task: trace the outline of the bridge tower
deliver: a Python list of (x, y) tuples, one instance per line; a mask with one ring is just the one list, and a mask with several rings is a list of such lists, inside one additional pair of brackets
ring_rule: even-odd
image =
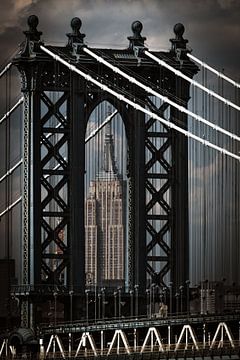
[[(29, 326), (38, 320), (38, 313), (43, 310), (39, 304), (54, 296), (55, 300), (60, 297), (71, 299), (73, 314), (69, 314), (70, 319), (80, 316), (81, 303), (85, 290), (84, 195), (85, 150), (85, 132), (89, 116), (100, 101), (106, 100), (113, 104), (123, 118), (128, 144), (129, 210), (128, 227), (128, 289), (138, 288), (139, 294), (144, 294), (147, 287), (154, 283), (162, 287), (171, 285), (176, 289), (188, 279), (188, 147), (187, 138), (164, 126), (155, 126), (156, 120), (149, 118), (93, 85), (54, 60), (40, 49), (42, 32), (37, 30), (38, 18), (33, 15), (28, 18), (29, 30), (23, 32), (26, 37), (13, 61), (19, 70), (22, 78), (22, 90), (24, 97), (23, 140), (24, 153), (23, 160), (22, 216), (22, 269), (19, 295), (22, 305), (22, 325)], [(144, 56), (145, 38), (141, 36), (142, 24), (137, 21), (132, 24), (133, 35), (128, 37), (129, 46), (124, 50), (96, 49), (111, 63), (119, 66), (147, 84), (151, 83), (155, 90), (187, 108), (189, 97), (189, 84)], [(95, 60), (86, 55), (82, 50), (85, 35), (80, 32), (81, 22), (77, 17), (71, 21), (72, 32), (68, 34), (68, 42), (66, 46), (46, 46), (52, 51), (61, 56), (70, 63), (94, 75), (113, 88), (126, 93), (133, 99), (139, 99), (148, 108), (182, 127), (187, 129), (187, 117), (164, 102), (158, 104), (146, 92), (131, 84), (121, 76), (97, 64)], [(197, 67), (186, 55), (187, 51), (183, 25), (177, 24), (174, 28), (175, 38), (171, 40), (171, 51), (154, 53), (192, 78), (197, 71)], [(72, 300), (73, 293), (76, 301)]]

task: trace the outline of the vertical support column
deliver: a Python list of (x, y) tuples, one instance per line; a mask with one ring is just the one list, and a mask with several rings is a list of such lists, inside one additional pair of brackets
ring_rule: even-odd
[(101, 330), (101, 355), (103, 355), (104, 347), (104, 332), (105, 331)]
[[(27, 286), (29, 282), (29, 166), (29, 152), (30, 134), (30, 130), (29, 113), (31, 108), (30, 105), (30, 100), (31, 96), (29, 92), (25, 90), (24, 95), (24, 105), (23, 128), (23, 172), (22, 195), (22, 258), (22, 272), (20, 281), (23, 286)], [(21, 327), (28, 327), (29, 323), (29, 318), (28, 299), (26, 296), (21, 302)]]
[[(21, 280), (22, 290), (24, 294), (21, 304), (21, 326), (30, 327), (34, 327), (34, 317), (33, 319), (34, 310), (29, 298), (30, 294), (30, 285), (40, 284), (40, 272), (41, 262), (39, 254), (41, 253), (40, 223), (41, 205), (40, 178), (40, 136), (41, 132), (40, 115), (40, 97), (34, 86), (37, 82), (36, 79), (38, 71), (33, 71), (29, 64), (29, 67), (24, 67), (22, 72), (24, 99), (23, 134), (23, 157), (22, 212), (22, 271)], [(37, 70), (37, 66), (33, 68)]]
[(134, 334), (133, 332), (134, 338), (134, 346), (133, 347), (135, 353), (137, 350), (137, 330), (138, 329), (134, 328)]
[(172, 350), (171, 349), (171, 327), (172, 326), (168, 325), (168, 351)]
[[(174, 177), (173, 196), (172, 200), (173, 204), (173, 227), (172, 262), (171, 266), (172, 270), (172, 276), (171, 280), (173, 283), (173, 287), (176, 290), (188, 280), (189, 276), (189, 244), (188, 237), (189, 239), (188, 222), (188, 139), (182, 134), (174, 132), (172, 149), (173, 167)], [(178, 124), (182, 124), (182, 127), (187, 128), (187, 116), (175, 109), (171, 108), (171, 118), (174, 123)], [(183, 84), (182, 81), (175, 79), (176, 83), (176, 97), (185, 100), (189, 90), (187, 83)]]
[[(35, 139), (35, 126), (39, 127), (40, 125), (38, 121), (40, 116), (39, 97), (36, 97), (34, 93), (38, 83), (37, 79), (38, 75), (38, 65), (37, 61), (28, 61), (37, 58), (36, 54), (39, 50), (39, 46), (40, 38), (42, 33), (37, 30), (38, 23), (38, 19), (35, 15), (31, 15), (28, 19), (29, 30), (24, 31), (25, 41), (20, 51), (12, 61), (18, 68), (22, 77), (22, 91), (24, 95), (23, 137), (23, 157), (22, 212), (22, 272), (20, 280), (23, 286), (21, 304), (21, 327), (33, 326), (32, 317), (33, 310), (29, 302), (29, 290), (28, 285), (34, 283), (36, 272), (34, 261), (34, 242), (36, 233), (40, 236), (39, 225), (36, 227), (35, 214), (35, 210), (39, 215), (40, 209), (40, 203), (36, 204), (37, 197), (40, 200), (40, 191), (36, 187), (40, 180), (39, 172), (35, 173), (36, 166), (40, 167), (38, 162), (40, 155), (39, 148), (40, 132), (38, 131), (37, 139)], [(38, 154), (36, 159), (35, 154)]]
[(85, 112), (85, 94), (84, 90), (85, 86), (85, 82), (81, 78), (74, 74), (71, 74), (71, 90), (68, 116), (70, 116), (71, 132), (69, 159), (70, 163), (70, 179), (69, 200), (71, 204), (70, 225), (70, 251), (71, 255), (70, 278), (70, 283), (73, 289), (75, 288), (79, 291), (84, 294), (85, 286), (85, 239), (84, 216), (84, 184), (85, 162), (85, 129), (86, 125)]
[(145, 148), (144, 144), (145, 140), (145, 115), (129, 108), (130, 130), (130, 147), (131, 171), (130, 175), (132, 184), (131, 195), (132, 196), (131, 203), (132, 207), (131, 211), (133, 212), (132, 217), (132, 222), (130, 225), (130, 239), (133, 247), (134, 267), (134, 284), (129, 284), (133, 286), (138, 284), (139, 288), (139, 292), (141, 293), (145, 292), (146, 284), (146, 245), (145, 222)]
[[(171, 267), (173, 270), (171, 280), (173, 283), (174, 292), (189, 279), (189, 242), (188, 219), (188, 141), (185, 136), (174, 131), (174, 136), (172, 150), (174, 178), (173, 195), (172, 201), (174, 205), (173, 210), (173, 247), (171, 263)], [(188, 76), (193, 77), (198, 71), (196, 65), (190, 62), (187, 56), (188, 49), (185, 45), (189, 42), (183, 36), (185, 29), (181, 22), (174, 26), (175, 39), (170, 39), (172, 46), (170, 53), (176, 62), (175, 67), (180, 69), (183, 73), (187, 70)], [(186, 107), (189, 100), (189, 83), (174, 75), (170, 74), (172, 86), (172, 95), (176, 97), (172, 101)], [(171, 121), (182, 127), (188, 129), (187, 116), (175, 109), (171, 108)]]
[(34, 309), (33, 304), (30, 304), (31, 286), (41, 283), (41, 221), (41, 188), (40, 184), (41, 172), (41, 153), (40, 149), (41, 131), (41, 122), (40, 95), (40, 91), (36, 90), (34, 87), (37, 82), (38, 70), (38, 65), (34, 66), (35, 71), (26, 69), (25, 70), (29, 78), (26, 92), (24, 96), (24, 118), (23, 147), (23, 208), (22, 215), (23, 219), (22, 224), (23, 228), (22, 237), (23, 259), (21, 284), (26, 295), (22, 301), (22, 312), (21, 316), (22, 326), (29, 327), (34, 327)]
[[(30, 284), (41, 284), (41, 258), (40, 254), (42, 253), (41, 246), (41, 222), (40, 220), (42, 216), (41, 197), (41, 187), (40, 180), (42, 175), (41, 162), (41, 130), (42, 126), (41, 121), (40, 92), (41, 91), (33, 89), (32, 98), (31, 132), (31, 144), (30, 148), (31, 152), (31, 168), (30, 172), (31, 182), (30, 187), (31, 191), (30, 214), (30, 224), (31, 228), (30, 235), (30, 259), (31, 263), (30, 278)], [(38, 79), (33, 79), (34, 83), (38, 83)]]

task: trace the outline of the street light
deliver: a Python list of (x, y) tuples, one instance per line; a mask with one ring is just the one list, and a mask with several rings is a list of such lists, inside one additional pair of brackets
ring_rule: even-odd
[(130, 290), (130, 316), (133, 317), (133, 297), (134, 293), (133, 290)]
[(121, 289), (123, 288), (119, 287), (118, 290), (119, 299), (118, 308), (119, 318), (121, 318)]
[(102, 297), (102, 317), (104, 320), (105, 316), (105, 288), (103, 288), (101, 289)]
[(150, 318), (152, 315), (152, 313), (155, 313), (155, 288), (156, 284), (154, 283), (152, 283), (150, 287), (150, 311), (151, 309), (150, 314)]
[(72, 323), (73, 317), (73, 290), (71, 290), (69, 291), (70, 301), (70, 323)]
[(179, 308), (179, 298), (180, 294), (178, 293), (175, 294), (176, 300), (176, 313), (178, 316)]
[(186, 291), (187, 299), (187, 315), (189, 315), (190, 311), (190, 297), (189, 290), (190, 280), (187, 280), (186, 283), (186, 287), (187, 287)]
[(88, 307), (89, 303), (89, 291), (91, 290), (87, 289), (85, 290), (86, 298), (86, 321), (88, 326), (89, 311)]
[(134, 287), (135, 293), (135, 316), (138, 317), (138, 311), (139, 313), (138, 305), (139, 307), (138, 302), (138, 293), (139, 285), (135, 285)]
[(101, 293), (98, 293), (98, 319), (102, 318), (101, 317)]
[(95, 281), (94, 288), (94, 314), (95, 322), (96, 324), (97, 314), (97, 285)]
[(114, 294), (114, 317), (116, 320), (117, 316), (117, 296), (118, 292), (116, 291), (115, 290), (113, 296)]
[(57, 313), (57, 293), (55, 290), (53, 294), (54, 298), (54, 325), (56, 328)]
[(169, 301), (170, 305), (170, 310), (169, 308), (171, 316), (173, 311), (172, 304), (172, 302), (173, 298), (172, 300), (173, 294), (172, 289), (173, 291), (172, 286), (173, 288), (173, 283), (171, 282), (169, 283), (170, 297)]
[(180, 311), (182, 315), (183, 312), (183, 291), (184, 287), (182, 284), (179, 288), (180, 292)]
[(151, 319), (151, 294), (150, 289), (146, 289), (146, 297), (147, 313), (147, 317), (150, 317)]

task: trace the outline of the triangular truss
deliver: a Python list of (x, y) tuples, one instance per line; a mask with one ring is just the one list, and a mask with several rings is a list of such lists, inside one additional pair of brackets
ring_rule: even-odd
[(89, 332), (84, 332), (82, 335), (79, 343), (77, 349), (75, 356), (76, 358), (83, 347), (84, 350), (87, 349), (87, 339), (89, 343), (94, 354), (94, 356), (98, 356), (96, 348), (95, 342), (92, 336)]
[(125, 350), (128, 353), (126, 354), (130, 354), (130, 347), (127, 338), (125, 334), (122, 330), (116, 330), (113, 337), (112, 341), (111, 341), (109, 349), (107, 355), (109, 355), (112, 351), (114, 347), (114, 346), (116, 342), (116, 351), (118, 355), (120, 352), (120, 343), (122, 342), (124, 346)]
[[(175, 351), (177, 351), (179, 348), (181, 343), (185, 344), (185, 350), (187, 350), (189, 345), (189, 338), (191, 338), (193, 342), (193, 344), (196, 350), (199, 350), (198, 342), (193, 330), (191, 326), (189, 325), (184, 325), (181, 332), (175, 347)], [(185, 334), (185, 343), (184, 341), (182, 342)]]
[(220, 335), (220, 339), (218, 343), (218, 348), (222, 348), (224, 344), (224, 332), (227, 337), (233, 349), (235, 347), (234, 344), (232, 335), (230, 330), (226, 324), (225, 322), (220, 322), (222, 323), (219, 323), (216, 331), (210, 346), (210, 350), (211, 349), (217, 344), (217, 339), (218, 335)]
[(15, 347), (8, 344), (8, 339), (4, 339), (1, 346), (0, 351), (0, 357), (3, 357), (8, 358), (9, 354), (9, 350), (10, 352), (12, 356), (12, 357), (16, 356), (16, 351)]
[[(61, 356), (65, 359), (65, 357), (64, 348), (61, 340), (58, 335), (51, 335), (46, 351), (46, 355), (45, 353), (46, 359), (49, 353), (49, 357), (52, 357), (56, 352), (56, 345), (60, 351)], [(50, 352), (51, 346), (52, 348), (52, 352)]]
[(158, 331), (155, 327), (150, 327), (152, 328), (149, 328), (143, 344), (140, 352), (142, 353), (145, 351), (146, 347), (150, 340), (150, 351), (153, 352), (155, 346), (156, 347), (158, 344), (158, 350), (163, 352), (164, 350), (159, 332)]

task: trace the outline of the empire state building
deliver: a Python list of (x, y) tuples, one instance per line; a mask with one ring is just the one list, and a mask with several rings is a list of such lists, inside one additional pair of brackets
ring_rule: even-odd
[(126, 182), (119, 173), (115, 159), (113, 134), (112, 136), (109, 123), (106, 127), (104, 142), (103, 163), (102, 169), (98, 173), (95, 180), (91, 180), (87, 197), (85, 201), (85, 261), (86, 279), (87, 285), (94, 285), (112, 287), (124, 285), (125, 254), (126, 222), (125, 218), (126, 208)]

